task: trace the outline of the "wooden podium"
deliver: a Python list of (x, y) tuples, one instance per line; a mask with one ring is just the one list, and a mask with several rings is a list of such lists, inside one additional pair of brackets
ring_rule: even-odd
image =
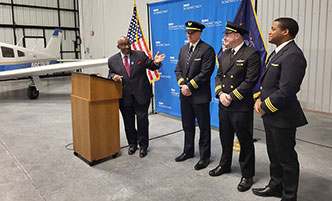
[(73, 140), (74, 154), (86, 162), (91, 166), (110, 157), (115, 157), (120, 151), (120, 140), (119, 117), (119, 99), (122, 98), (122, 84), (111, 80), (93, 75), (78, 73), (72, 73), (72, 87), (71, 104), (72, 118)]

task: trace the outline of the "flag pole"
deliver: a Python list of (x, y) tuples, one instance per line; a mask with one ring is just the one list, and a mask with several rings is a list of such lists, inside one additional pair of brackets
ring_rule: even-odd
[[(147, 8), (147, 12), (148, 24), (148, 37), (149, 43), (148, 41), (149, 49), (152, 50), (151, 47), (151, 35), (150, 22), (150, 18), (149, 3), (146, 4)], [(155, 107), (155, 94), (154, 81), (152, 84), (153, 89), (152, 92), (151, 104), (152, 112), (150, 113), (155, 114), (156, 114)]]
[(255, 0), (255, 11), (257, 15), (257, 0)]
[(148, 32), (149, 46), (150, 51), (151, 49), (151, 36), (150, 21), (150, 14), (149, 7), (149, 3), (145, 4), (147, 5), (147, 11), (148, 25)]

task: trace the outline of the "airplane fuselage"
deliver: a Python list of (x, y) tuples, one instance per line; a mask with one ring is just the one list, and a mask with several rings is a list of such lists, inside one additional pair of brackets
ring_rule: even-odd
[[(75, 62), (67, 63), (63, 63), (55, 64), (60, 56), (60, 44), (61, 40), (62, 30), (58, 29), (55, 29), (46, 47), (47, 48), (35, 49), (29, 49), (15, 45), (0, 42), (0, 81), (5, 81), (10, 79), (14, 79), (30, 77), (31, 83), (28, 87), (27, 94), (30, 99), (34, 99), (38, 98), (39, 90), (42, 86), (42, 84), (39, 75), (45, 75), (51, 73), (71, 71), (78, 69), (103, 66), (107, 67), (108, 58)], [(53, 64), (55, 65), (48, 65)]]
[(16, 70), (17, 69), (27, 68), (48, 65), (58, 63), (57, 60), (58, 59), (51, 55), (46, 54), (42, 52), (25, 48), (0, 42), (0, 71)]

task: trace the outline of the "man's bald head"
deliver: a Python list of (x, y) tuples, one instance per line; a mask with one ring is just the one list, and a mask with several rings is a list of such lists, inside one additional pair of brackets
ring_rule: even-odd
[(120, 49), (123, 54), (128, 55), (130, 54), (131, 50), (130, 41), (129, 43), (129, 38), (125, 36), (121, 36), (118, 41), (117, 45), (118, 49)]

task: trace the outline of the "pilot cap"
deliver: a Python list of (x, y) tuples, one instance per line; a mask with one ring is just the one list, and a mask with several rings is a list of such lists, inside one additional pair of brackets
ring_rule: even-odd
[(202, 24), (194, 21), (188, 21), (184, 24), (186, 25), (186, 32), (190, 33), (197, 32), (202, 32), (202, 30), (206, 27)]
[(239, 25), (228, 21), (226, 23), (226, 29), (223, 33), (227, 34), (228, 33), (240, 33), (242, 35), (248, 34), (250, 32), (247, 29), (242, 26)]

